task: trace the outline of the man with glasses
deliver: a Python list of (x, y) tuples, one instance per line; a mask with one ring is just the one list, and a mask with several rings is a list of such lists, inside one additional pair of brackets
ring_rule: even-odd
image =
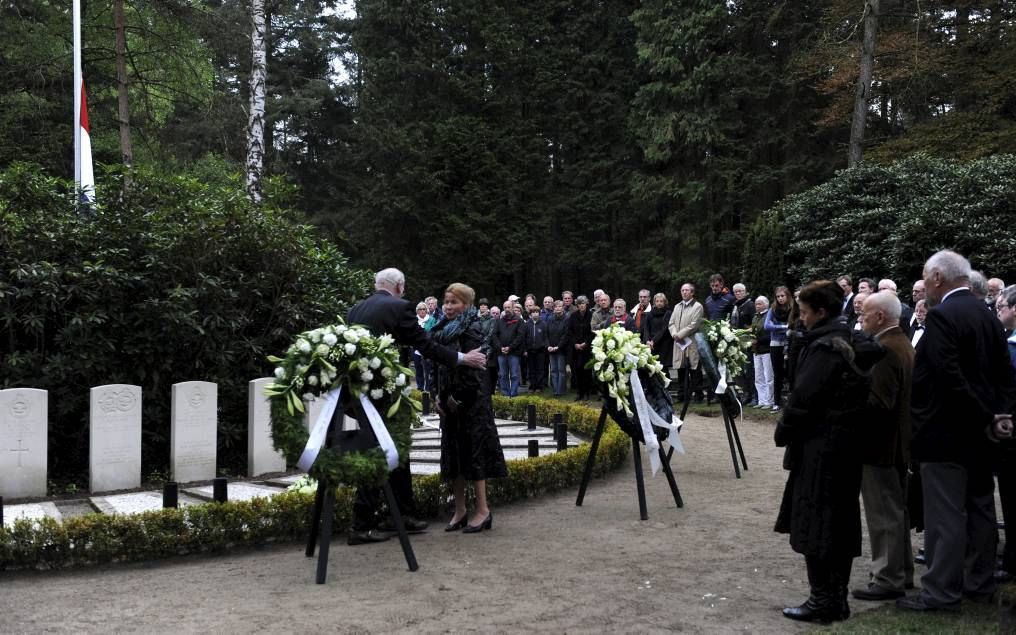
[(1005, 287), (1004, 281), (998, 278), (992, 278), (987, 281), (987, 294), (985, 301), (988, 306), (993, 312), (997, 312), (996, 302)]
[[(908, 338), (912, 336), (912, 331), (910, 324), (913, 318), (913, 309), (905, 303), (901, 302), (901, 311), (899, 321), (899, 325)], [(878, 292), (886, 291), (891, 292), (894, 296), (898, 296), (896, 283), (890, 279), (883, 279), (878, 282)]]
[(631, 311), (632, 318), (635, 326), (635, 332), (641, 333), (642, 327), (642, 322), (643, 314), (649, 312), (651, 308), (650, 305), (651, 292), (647, 289), (641, 289), (638, 294), (638, 303)]

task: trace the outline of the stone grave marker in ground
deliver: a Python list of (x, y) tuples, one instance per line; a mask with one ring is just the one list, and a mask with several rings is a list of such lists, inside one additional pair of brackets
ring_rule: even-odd
[(214, 479), (216, 470), (217, 426), (217, 385), (209, 382), (192, 381), (174, 384), (172, 388), (171, 423), (171, 468), (174, 480), (180, 483)]
[(91, 388), (90, 397), (89, 438), (90, 492), (101, 492), (135, 488), (141, 485), (141, 408), (142, 392), (140, 386), (115, 384)]
[(27, 497), (46, 496), (47, 483), (48, 403), (48, 395), (46, 390), (14, 388), (0, 391), (0, 495), (9, 499)]
[(248, 476), (253, 477), (272, 472), (283, 472), (287, 469), (285, 459), (282, 454), (274, 449), (271, 432), (270, 402), (264, 392), (265, 387), (273, 382), (274, 378), (262, 378), (249, 382), (248, 419)]

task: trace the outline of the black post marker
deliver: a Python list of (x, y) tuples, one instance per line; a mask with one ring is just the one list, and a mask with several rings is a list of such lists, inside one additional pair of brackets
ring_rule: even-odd
[(536, 407), (533, 403), (526, 406), (528, 429), (531, 430), (536, 430)]
[(178, 483), (174, 481), (169, 481), (164, 483), (163, 492), (163, 508), (178, 508)]
[(567, 424), (561, 423), (557, 423), (556, 427), (558, 431), (557, 442), (557, 450), (560, 451), (566, 450), (568, 446), (568, 431)]
[(425, 391), (421, 394), (422, 412), (423, 416), (427, 416), (431, 414), (431, 408), (430, 393)]
[(227, 477), (216, 477), (213, 482), (213, 500), (218, 503), (224, 503), (228, 501), (227, 486)]
[(528, 442), (528, 455), (530, 458), (539, 457), (539, 441), (535, 439), (530, 439)]

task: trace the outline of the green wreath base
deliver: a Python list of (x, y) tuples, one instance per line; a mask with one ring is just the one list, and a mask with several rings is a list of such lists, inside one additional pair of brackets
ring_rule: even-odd
[[(320, 483), (370, 487), (382, 486), (388, 478), (387, 462), (380, 447), (363, 451), (349, 451), (341, 454), (330, 448), (322, 447), (314, 464), (309, 471), (309, 475)], [(305, 447), (310, 434), (305, 426), (303, 413), (298, 411), (290, 413), (284, 396), (271, 397), (271, 424), (273, 441), (276, 449), (284, 453), (288, 465), (296, 464)], [(413, 423), (417, 418), (416, 402), (411, 397), (399, 395), (399, 406), (391, 416), (384, 417), (386, 426), (394, 442), (399, 455), (400, 465), (408, 465), (412, 439), (411, 432)], [(375, 406), (381, 414), (388, 411), (394, 402), (387, 394), (384, 399), (375, 402)]]

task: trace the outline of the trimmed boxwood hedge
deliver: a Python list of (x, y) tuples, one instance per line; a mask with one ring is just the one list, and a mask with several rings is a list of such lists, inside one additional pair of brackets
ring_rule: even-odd
[[(8, 527), (0, 527), (0, 569), (55, 568), (115, 562), (142, 561), (187, 554), (224, 551), (232, 548), (304, 539), (314, 495), (288, 492), (270, 498), (203, 504), (131, 515), (90, 514), (58, 522), (49, 518), (37, 521), (19, 520)], [(589, 448), (588, 443), (555, 454), (509, 462), (510, 477), (489, 482), (489, 496), (494, 504), (503, 504), (579, 484)], [(500, 417), (524, 421), (527, 405), (536, 404), (538, 422), (549, 425), (554, 414), (562, 414), (569, 431), (592, 437), (600, 412), (589, 407), (530, 397), (506, 398), (494, 396), (494, 409)], [(598, 477), (619, 466), (626, 459), (631, 440), (609, 419), (598, 450), (595, 473)], [(421, 515), (436, 516), (447, 502), (451, 492), (436, 474), (413, 479), (416, 501)], [(351, 524), (352, 490), (342, 486), (336, 491), (335, 522), (336, 532), (345, 531)]]

